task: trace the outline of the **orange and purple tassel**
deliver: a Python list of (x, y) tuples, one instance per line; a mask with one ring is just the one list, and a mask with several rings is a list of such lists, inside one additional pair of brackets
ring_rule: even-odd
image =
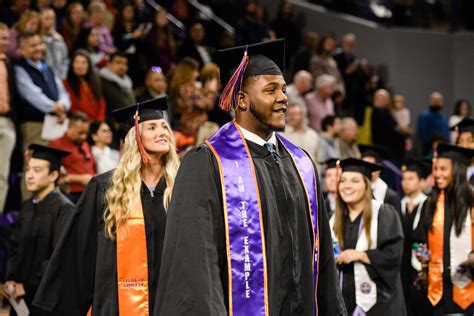
[(142, 157), (142, 159), (145, 164), (149, 162), (151, 159), (151, 158), (144, 147), (142, 141), (141, 142), (141, 137), (139, 129), (139, 104), (137, 104), (137, 108), (136, 112), (134, 116), (134, 122), (136, 134), (137, 141), (140, 153)]
[(244, 74), (248, 64), (249, 58), (247, 52), (247, 47), (244, 53), (244, 55), (239, 65), (231, 77), (229, 81), (223, 90), (221, 95), (219, 99), (219, 106), (222, 110), (227, 111), (233, 110), (234, 112), (237, 107), (237, 94), (241, 89)]

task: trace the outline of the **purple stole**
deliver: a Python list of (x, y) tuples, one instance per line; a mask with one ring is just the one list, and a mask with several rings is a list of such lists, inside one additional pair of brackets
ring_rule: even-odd
[[(267, 272), (264, 229), (260, 196), (253, 162), (247, 145), (237, 123), (233, 121), (225, 125), (206, 142), (218, 162), (220, 176), (222, 188), (224, 219), (225, 223), (229, 297), (229, 315), (269, 315), (268, 301)], [(319, 239), (318, 232), (318, 208), (316, 194), (316, 184), (315, 171), (309, 157), (300, 149), (279, 135), (277, 136), (290, 154), (303, 185), (307, 199), (309, 216), (312, 227), (313, 254), (314, 314), (317, 315), (317, 305), (316, 298), (317, 288)]]

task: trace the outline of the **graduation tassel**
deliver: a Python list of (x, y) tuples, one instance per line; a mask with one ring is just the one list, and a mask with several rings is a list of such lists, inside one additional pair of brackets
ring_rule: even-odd
[(336, 202), (339, 194), (338, 191), (338, 185), (340, 173), (340, 160), (337, 160), (336, 165), (336, 187), (335, 194), (336, 200)]
[(134, 116), (134, 122), (136, 134), (137, 141), (140, 153), (142, 157), (142, 159), (145, 164), (149, 162), (151, 159), (151, 158), (146, 151), (141, 140), (141, 138), (139, 128), (139, 104), (137, 104), (137, 108), (136, 112)]
[(236, 97), (238, 92), (240, 91), (243, 79), (244, 73), (248, 65), (249, 59), (247, 52), (247, 47), (246, 47), (243, 58), (227, 84), (223, 90), (219, 98), (219, 106), (222, 110), (226, 111), (235, 110), (237, 107), (237, 101)]
[(436, 185), (436, 181), (434, 177), (434, 171), (435, 165), (438, 155), (437, 150), (437, 146), (438, 146), (437, 144), (433, 152), (432, 165), (432, 171), (431, 169), (432, 177), (432, 186), (434, 187)]

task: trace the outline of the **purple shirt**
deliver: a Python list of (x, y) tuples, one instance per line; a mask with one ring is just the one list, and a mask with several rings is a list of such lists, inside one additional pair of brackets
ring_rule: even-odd
[(309, 126), (318, 132), (321, 132), (321, 122), (326, 116), (335, 114), (334, 110), (334, 106), (333, 102), (331, 98), (327, 98), (326, 100), (322, 100), (316, 92), (311, 92), (306, 95), (305, 99), (307, 106), (308, 110)]

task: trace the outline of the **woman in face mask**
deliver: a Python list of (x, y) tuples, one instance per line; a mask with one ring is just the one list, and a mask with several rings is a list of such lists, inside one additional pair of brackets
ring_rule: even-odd
[(400, 276), (400, 269), (403, 247), (403, 237), (402, 226), (398, 215), (393, 207), (373, 200), (370, 180), (372, 172), (383, 169), (380, 165), (352, 158), (348, 158), (340, 162), (342, 172), (338, 182), (338, 196), (336, 202), (336, 212), (329, 222), (332, 230), (336, 259), (339, 268), (341, 286), (344, 299), (349, 315), (383, 315), (387, 316), (396, 315), (406, 315), (405, 306)]

